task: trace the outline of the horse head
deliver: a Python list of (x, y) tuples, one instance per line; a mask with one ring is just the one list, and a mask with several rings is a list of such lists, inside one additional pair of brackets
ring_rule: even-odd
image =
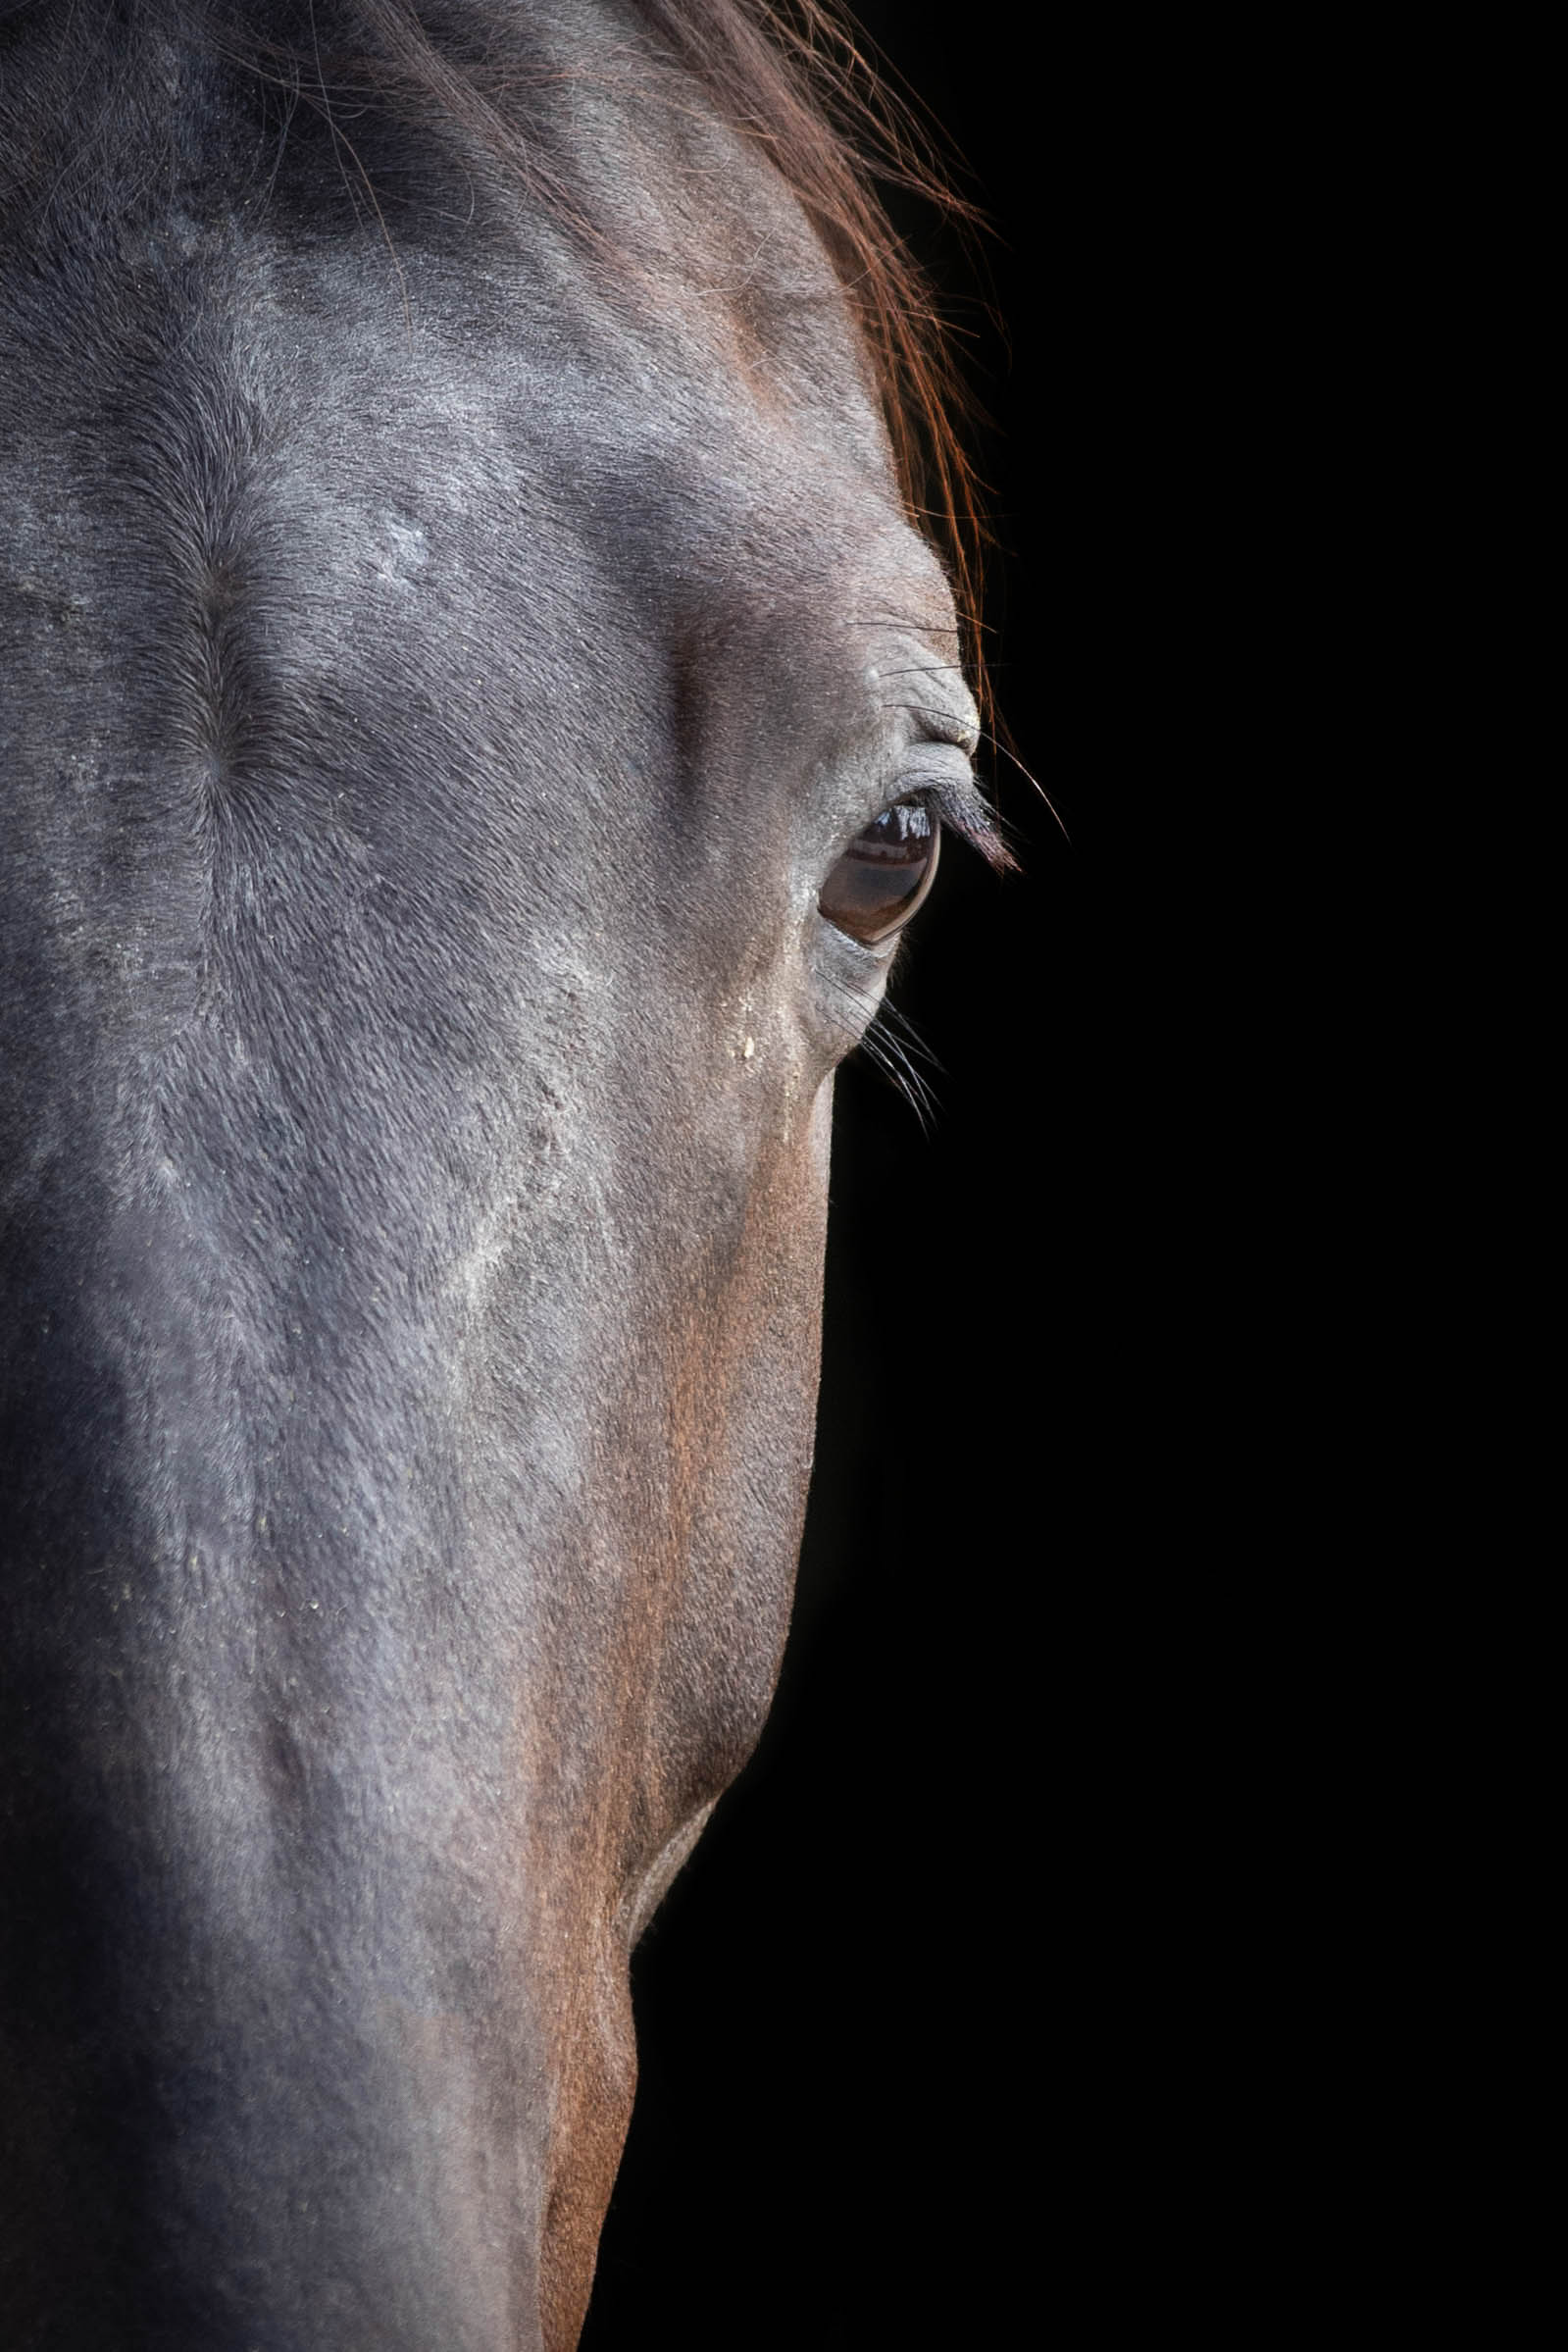
[(367, 95), (349, 49), (357, 26), (413, 26), (395, 8), (320, 10), (323, 74), (203, 9), (25, 12), (8, 31), (0, 133), (12, 178), (1, 255), (0, 1153), (3, 1917), (0, 1926), (0, 2313), (13, 2345), (423, 2352), (573, 2343), (633, 2089), (630, 1949), (763, 1722), (784, 1644), (812, 1443), (833, 1070), (869, 1028), (945, 828), (988, 847), (948, 578), (907, 517), (861, 322), (800, 195), (642, 9), (529, 11), (511, 116), (486, 97), (476, 8)]

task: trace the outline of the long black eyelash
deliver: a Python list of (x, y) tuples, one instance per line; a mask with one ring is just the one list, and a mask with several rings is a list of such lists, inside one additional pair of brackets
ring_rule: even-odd
[[(856, 1049), (910, 1106), (926, 1136), (933, 1131), (937, 1109), (936, 1096), (926, 1072), (940, 1076), (942, 1066), (907, 1016), (885, 994), (871, 1024), (860, 1036)], [(917, 790), (900, 796), (922, 798), (943, 825), (999, 872), (1017, 871), (1017, 863), (1008, 844), (999, 816), (985, 799), (977, 784), (956, 789), (948, 772), (939, 773), (924, 783), (917, 768), (908, 778)]]
[(977, 783), (957, 787), (949, 773), (939, 772), (924, 782), (918, 765), (906, 772), (909, 780), (954, 837), (973, 848), (998, 873), (1017, 871), (1017, 861), (1007, 842), (1001, 820), (984, 796)]

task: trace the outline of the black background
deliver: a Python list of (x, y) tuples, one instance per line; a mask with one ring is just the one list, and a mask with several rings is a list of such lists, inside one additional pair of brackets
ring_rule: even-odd
[(1130, 1851), (1122, 1790), (1137, 1730), (1127, 1685), (1148, 1637), (1127, 1624), (1107, 1401), (1123, 1309), (1108, 1280), (1126, 1177), (1117, 1149), (1119, 987), (1094, 902), (1111, 749), (1093, 726), (1107, 550), (1084, 529), (1086, 376), (1082, 174), (1061, 168), (1062, 141), (1083, 161), (1093, 95), (1061, 53), (998, 19), (866, 1), (857, 14), (957, 150), (957, 181), (991, 221), (978, 277), (949, 232), (910, 204), (896, 218), (937, 279), (988, 423), (976, 440), (995, 537), (986, 599), (994, 689), (1017, 753), (1055, 806), (1000, 753), (984, 762), (1024, 869), (1002, 882), (951, 847), (894, 993), (938, 1066), (930, 1134), (874, 1070), (853, 1061), (838, 1079), (818, 1455), (794, 1629), (769, 1732), (640, 1947), (633, 1973), (641, 2065), (637, 2106), (602, 2246), (585, 2352), (668, 2342), (693, 2351), (1013, 2341), (1012, 2299), (1070, 2270), (1082, 2286), (1153, 2152), (1129, 2145), (1123, 2116), (1151, 2020), (1127, 2015)]

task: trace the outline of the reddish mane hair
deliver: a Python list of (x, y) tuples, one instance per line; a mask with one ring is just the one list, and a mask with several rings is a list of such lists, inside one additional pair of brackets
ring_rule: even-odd
[(919, 118), (879, 74), (853, 28), (830, 0), (638, 0), (645, 19), (670, 37), (724, 116), (769, 155), (815, 226), (856, 312), (875, 371), (901, 487), (911, 519), (946, 559), (972, 675), (985, 686), (979, 613), (983, 534), (976, 476), (959, 427), (970, 403), (931, 285), (887, 218), (876, 182), (898, 186), (967, 226), (979, 218), (951, 185)]

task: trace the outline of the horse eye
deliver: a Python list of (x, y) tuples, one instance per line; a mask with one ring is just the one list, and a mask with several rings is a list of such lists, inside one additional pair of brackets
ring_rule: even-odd
[(851, 844), (830, 874), (819, 897), (819, 910), (830, 922), (866, 945), (877, 943), (906, 923), (926, 896), (936, 870), (941, 826), (924, 800), (904, 799), (888, 808)]

